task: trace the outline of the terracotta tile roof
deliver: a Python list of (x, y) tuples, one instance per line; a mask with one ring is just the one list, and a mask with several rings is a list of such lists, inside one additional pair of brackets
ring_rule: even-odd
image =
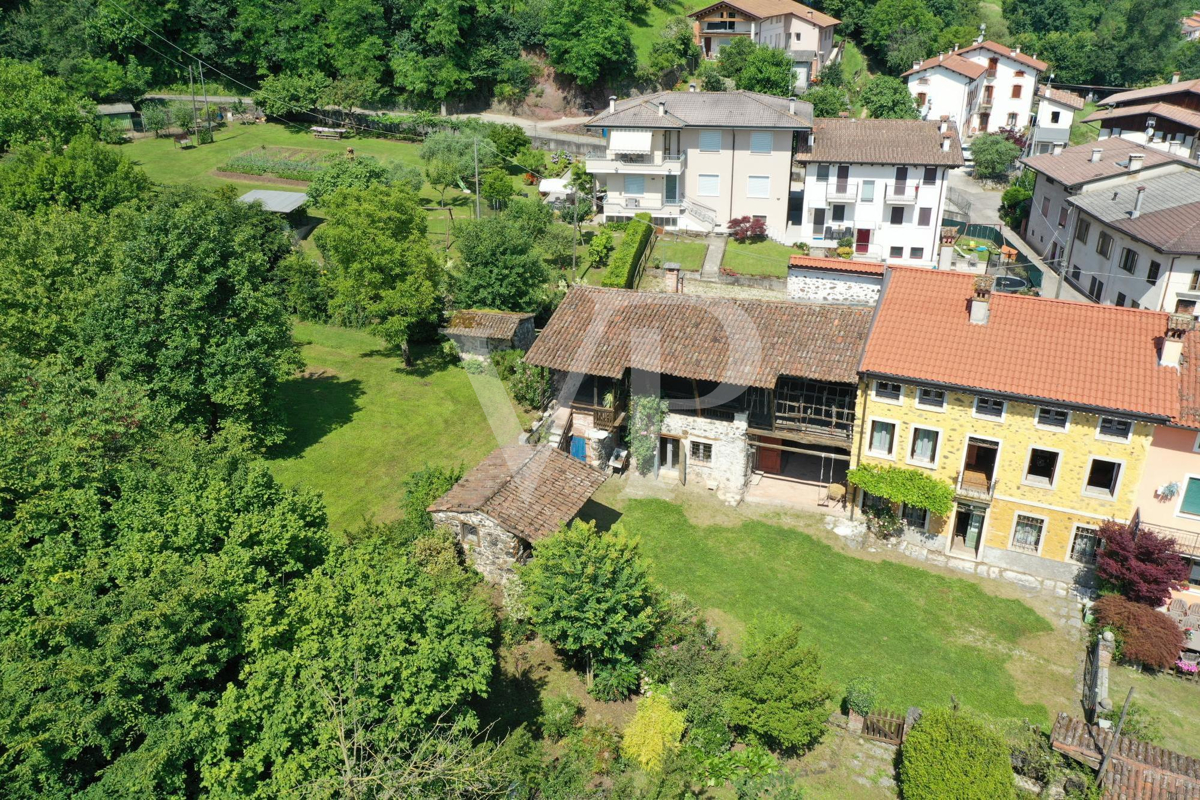
[[(790, 99), (741, 90), (731, 92), (690, 92), (662, 91), (620, 101), (615, 104), (615, 110), (610, 112), (607, 108), (586, 123), (589, 128), (622, 127), (665, 129), (678, 129), (686, 127), (756, 128), (804, 129), (812, 126), (813, 120), (811, 103), (796, 101), (794, 115), (790, 110)], [(665, 114), (659, 114), (658, 103), (664, 101)]]
[[(1122, 735), (1117, 743), (1109, 764), (1111, 775), (1107, 775), (1102, 797), (1106, 800), (1200, 800), (1200, 759), (1189, 757)], [(1114, 733), (1060, 712), (1051, 731), (1052, 748), (1096, 769), (1114, 740)]]
[(1200, 79), (1163, 84), (1116, 93), (1100, 101), (1099, 105), (1117, 105), (1175, 94), (1191, 93), (1200, 94)]
[(522, 321), (533, 318), (533, 314), (484, 310), (460, 310), (453, 313), (448, 326), (442, 331), (449, 335), (469, 336), (494, 339), (511, 339)]
[(604, 475), (562, 452), (549, 446), (510, 445), (497, 448), (427, 509), (431, 512), (481, 512), (495, 520), (507, 530), (529, 541), (535, 541), (553, 533), (576, 515), (605, 479)]
[[(1109, 137), (1092, 143), (1065, 148), (1060, 154), (1049, 153), (1023, 158), (1021, 163), (1067, 186), (1073, 186), (1127, 172), (1128, 156), (1132, 153), (1144, 153), (1143, 170), (1167, 163), (1190, 164), (1185, 157), (1150, 148), (1120, 137)], [(1100, 161), (1091, 161), (1093, 149), (1101, 150)]]
[(1200, 429), (1200, 331), (1193, 330), (1185, 335), (1179, 373), (1180, 397), (1179, 414), (1175, 421), (1182, 426)]
[[(1107, 225), (1148, 244), (1163, 253), (1176, 254), (1200, 254), (1200, 171), (1191, 169), (1148, 178), (1137, 183), (1127, 183), (1115, 188), (1098, 189), (1067, 198), (1068, 202), (1082, 209)], [(1140, 215), (1135, 218), (1132, 213), (1139, 190), (1144, 190)]]
[(1167, 103), (1151, 103), (1128, 106), (1096, 111), (1084, 119), (1083, 122), (1099, 122), (1112, 119), (1143, 115), (1152, 115), (1200, 129), (1200, 112), (1192, 111), (1188, 109)]
[[(844, 163), (961, 166), (965, 163), (956, 127), (951, 123), (946, 134), (941, 134), (938, 121), (891, 119), (817, 118), (813, 124), (812, 144), (807, 147), (801, 146), (794, 159), (800, 163)], [(948, 136), (950, 140), (950, 149), (942, 150), (942, 142)]]
[(861, 367), (862, 371), (1015, 396), (1163, 418), (1176, 416), (1179, 405), (1177, 369), (1158, 366), (1158, 343), (1167, 331), (1167, 313), (992, 292), (987, 324), (971, 324), (968, 305), (974, 294), (974, 274), (894, 267), (888, 271)]
[(823, 258), (797, 254), (790, 257), (789, 266), (813, 269), (876, 275), (880, 276), (884, 274), (885, 266), (882, 262), (854, 260), (839, 258)]
[(774, 387), (780, 374), (841, 383), (857, 383), (857, 367), (870, 322), (871, 309), (780, 301), (747, 300), (688, 295), (637, 292), (573, 286), (525, 357), (526, 362), (558, 370), (617, 378), (630, 368), (699, 380), (724, 382), (739, 386)]
[(1062, 89), (1043, 85), (1039, 85), (1037, 92), (1038, 97), (1078, 110), (1083, 109), (1086, 102), (1084, 97), (1069, 91)]
[(980, 64), (965, 58), (955, 53), (943, 54), (929, 58), (903, 73), (901, 77), (905, 77), (937, 67), (942, 67), (948, 70), (962, 75), (972, 80), (976, 79), (982, 75), (987, 69), (986, 65)]
[(991, 52), (997, 55), (1009, 58), (1043, 73), (1049, 67), (1047, 63), (999, 43), (989, 40), (984, 41), (956, 51), (961, 55), (982, 50)]
[(783, 15), (793, 15), (822, 27), (826, 27), (840, 24), (841, 20), (792, 0), (723, 0), (687, 15), (693, 18), (700, 18), (717, 7), (724, 5), (739, 10), (748, 16), (760, 19)]

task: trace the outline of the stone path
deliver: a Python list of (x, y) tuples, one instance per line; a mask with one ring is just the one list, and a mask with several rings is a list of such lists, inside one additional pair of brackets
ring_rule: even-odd
[(720, 267), (727, 244), (727, 238), (720, 236), (707, 236), (708, 249), (699, 276), (700, 280), (718, 281)]

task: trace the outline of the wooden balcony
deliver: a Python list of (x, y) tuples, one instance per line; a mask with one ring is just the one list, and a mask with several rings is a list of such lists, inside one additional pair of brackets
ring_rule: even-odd
[(994, 497), (997, 480), (991, 479), (984, 473), (968, 469), (960, 473), (956, 482), (956, 495), (962, 498), (986, 503), (990, 503)]
[(610, 432), (618, 429), (625, 424), (626, 412), (623, 402), (612, 408), (579, 402), (573, 402), (570, 407), (574, 411), (592, 414), (594, 428)]

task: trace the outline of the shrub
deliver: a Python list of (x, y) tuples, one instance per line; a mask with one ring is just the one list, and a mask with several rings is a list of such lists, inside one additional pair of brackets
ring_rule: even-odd
[(615, 701), (625, 699), (638, 688), (640, 673), (638, 666), (631, 660), (622, 658), (603, 663), (595, 667), (588, 693), (596, 699), (603, 701)]
[[(1143, 742), (1151, 744), (1161, 744), (1163, 737), (1162, 722), (1154, 713), (1137, 701), (1131, 701), (1128, 708), (1122, 730), (1122, 735), (1131, 737)], [(1112, 722), (1115, 729), (1120, 716), (1120, 709), (1115, 708), (1101, 713), (1101, 717)]]
[(850, 470), (847, 476), (849, 482), (873, 495), (895, 502), (926, 509), (935, 515), (944, 516), (949, 514), (953, 504), (954, 488), (946, 481), (934, 478), (916, 469), (868, 464), (863, 464)]
[(684, 714), (672, 708), (666, 695), (658, 694), (638, 700), (636, 714), (624, 731), (620, 750), (625, 757), (638, 763), (644, 770), (656, 772), (661, 770), (664, 758), (678, 748), (685, 728)]
[(1162, 670), (1169, 669), (1173, 666), (1184, 644), (1183, 632), (1174, 620), (1148, 606), (1130, 601), (1118, 595), (1105, 595), (1091, 607), (1100, 628), (1111, 627), (1118, 633), (1122, 641), (1121, 655), (1124, 659)]
[(971, 144), (971, 151), (975, 166), (975, 176), (986, 178), (999, 178), (1004, 176), (1012, 169), (1022, 150), (1002, 135), (983, 133), (975, 137)]
[(519, 361), (515, 366), (513, 373), (508, 383), (509, 389), (514, 399), (523, 406), (530, 409), (541, 409), (545, 405), (550, 389), (550, 373), (546, 368), (531, 365), (523, 361)]
[(504, 349), (492, 352), (490, 357), (500, 379), (508, 382), (515, 373), (522, 361), (524, 352), (516, 349)]
[(667, 410), (668, 403), (667, 399), (646, 395), (636, 395), (631, 399), (630, 428), (630, 450), (634, 460), (635, 467), (641, 475), (647, 475), (653, 467), (661, 425)]
[(565, 738), (575, 729), (578, 718), (582, 710), (581, 704), (573, 697), (566, 695), (561, 695), (543, 701), (539, 723), (544, 735), (554, 740), (559, 740)]
[(595, 234), (589, 243), (584, 259), (585, 266), (590, 269), (605, 269), (614, 248), (614, 236), (610, 230), (602, 229)]
[(1102, 525), (1098, 534), (1104, 545), (1097, 555), (1097, 575), (1106, 586), (1113, 589), (1129, 600), (1155, 608), (1169, 602), (1172, 589), (1182, 589), (1188, 577), (1188, 567), (1177, 551), (1174, 540), (1160, 536), (1144, 528), (1133, 534), (1125, 525), (1110, 521)]
[(995, 800), (1015, 797), (1014, 779), (1008, 749), (1001, 737), (982, 723), (970, 717), (940, 707), (925, 712), (903, 743), (900, 754), (899, 783), (905, 800), (941, 800), (952, 797), (961, 800)]
[(865, 716), (871, 712), (874, 707), (878, 692), (878, 686), (875, 680), (869, 677), (859, 677), (851, 680), (846, 688), (845, 705), (847, 709), (861, 716)]
[(765, 220), (744, 216), (730, 220), (727, 226), (731, 236), (738, 242), (756, 242), (764, 240), (767, 235)]
[(1052, 748), (1049, 736), (1041, 728), (1026, 721), (1006, 720), (995, 720), (991, 726), (1006, 743), (1010, 753), (1010, 761), (1014, 772), (1044, 784), (1050, 783), (1061, 771), (1062, 760), (1059, 754)]
[(635, 277), (635, 270), (653, 231), (650, 215), (644, 212), (636, 215), (630, 224), (620, 245), (612, 256), (601, 283), (604, 287), (619, 288), (628, 288)]
[(819, 741), (824, 733), (832, 687), (823, 679), (820, 657), (815, 648), (801, 645), (799, 625), (794, 625), (783, 630), (754, 634), (745, 659), (731, 670), (726, 708), (732, 725), (753, 741), (778, 750), (799, 751), (807, 749)]

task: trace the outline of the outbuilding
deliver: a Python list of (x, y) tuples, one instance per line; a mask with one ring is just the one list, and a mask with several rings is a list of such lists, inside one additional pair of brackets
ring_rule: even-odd
[(499, 350), (514, 349), (525, 351), (532, 345), (534, 338), (534, 319), (533, 314), (475, 309), (466, 309), (454, 312), (448, 326), (441, 331), (457, 345), (461, 354), (467, 357), (482, 359)]

